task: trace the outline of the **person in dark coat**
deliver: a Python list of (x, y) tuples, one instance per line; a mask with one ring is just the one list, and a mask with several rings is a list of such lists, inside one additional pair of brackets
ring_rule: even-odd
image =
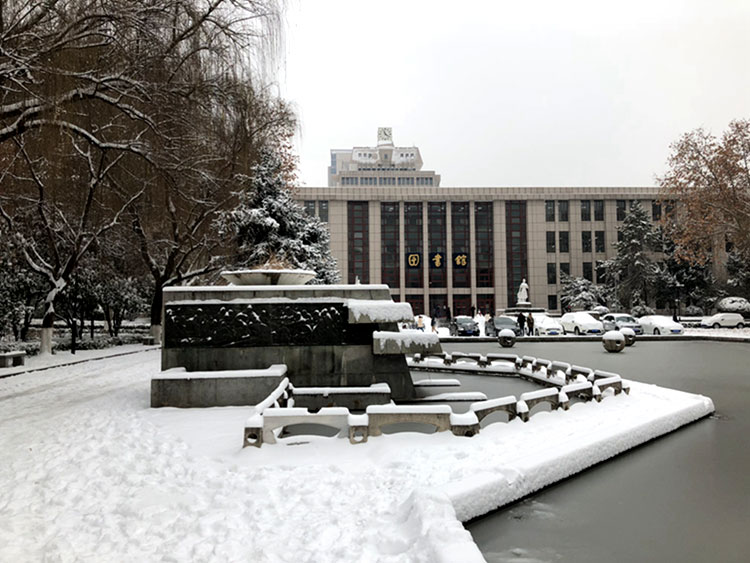
[(519, 313), (517, 319), (518, 324), (520, 329), (521, 335), (525, 335), (525, 321), (526, 321), (525, 317), (523, 313)]

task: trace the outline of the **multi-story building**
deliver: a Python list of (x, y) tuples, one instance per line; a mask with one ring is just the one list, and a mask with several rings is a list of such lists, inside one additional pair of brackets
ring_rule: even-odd
[[(658, 187), (511, 187), (481, 188), (407, 184), (351, 183), (340, 182), (348, 175), (371, 173), (379, 179), (377, 170), (345, 170), (339, 167), (337, 155), (328, 177), (334, 179), (329, 187), (300, 188), (297, 195), (308, 211), (329, 224), (332, 253), (337, 261), (345, 283), (383, 283), (389, 285), (394, 300), (410, 302), (416, 314), (431, 314), (437, 309), (442, 313), (447, 305), (454, 315), (467, 314), (472, 306), (484, 313), (515, 306), (517, 289), (524, 278), (529, 285), (529, 299), (533, 305), (560, 312), (561, 276), (565, 273), (598, 282), (603, 281), (601, 263), (617, 254), (613, 245), (631, 202), (638, 199), (656, 223), (661, 217)], [(420, 173), (422, 162), (417, 148), (397, 149), (416, 154), (414, 170), (400, 172)], [(345, 154), (367, 154), (368, 149), (355, 149)], [(379, 137), (383, 142), (390, 141), (390, 131)]]
[(331, 164), (328, 170), (328, 187), (371, 186), (396, 186), (401, 187), (424, 186), (440, 186), (440, 176), (433, 171), (422, 170), (423, 164), (419, 149), (415, 147), (397, 147), (393, 145), (391, 128), (381, 127), (378, 131), (378, 142), (376, 147), (356, 147), (344, 150), (337, 149), (331, 150)]

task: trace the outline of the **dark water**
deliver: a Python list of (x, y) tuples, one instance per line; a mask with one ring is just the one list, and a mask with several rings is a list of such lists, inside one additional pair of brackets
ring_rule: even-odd
[[(713, 399), (717, 414), (624, 454), (536, 494), (520, 502), (466, 524), (488, 562), (682, 562), (750, 562), (750, 345), (742, 343), (696, 342), (642, 342), (620, 354), (607, 354), (599, 343), (517, 343), (514, 352), (613, 371), (626, 378), (705, 395)], [(496, 351), (498, 345), (492, 344), (444, 344), (445, 351), (482, 352)]]

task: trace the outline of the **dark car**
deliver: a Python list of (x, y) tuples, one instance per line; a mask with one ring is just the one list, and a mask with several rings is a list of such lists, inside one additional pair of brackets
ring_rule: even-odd
[(513, 331), (516, 336), (521, 336), (521, 330), (517, 321), (513, 318), (506, 316), (496, 316), (489, 322), (485, 323), (485, 335), (494, 337), (498, 336), (499, 332), (504, 329), (509, 329)]
[(449, 326), (450, 336), (479, 336), (479, 327), (476, 321), (467, 316), (456, 316), (451, 322)]

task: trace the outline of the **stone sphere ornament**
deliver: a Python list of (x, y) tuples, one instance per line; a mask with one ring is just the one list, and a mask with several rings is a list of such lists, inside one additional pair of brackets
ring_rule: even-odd
[(502, 329), (498, 335), (498, 340), (501, 346), (507, 348), (513, 347), (516, 341), (516, 335), (512, 330), (508, 329)]
[(634, 344), (636, 339), (636, 335), (634, 331), (630, 328), (625, 327), (620, 330), (621, 334), (625, 337), (625, 343), (628, 347)]
[(605, 333), (602, 338), (603, 345), (607, 352), (615, 353), (619, 353), (625, 348), (626, 342), (625, 336), (619, 331), (612, 330)]

